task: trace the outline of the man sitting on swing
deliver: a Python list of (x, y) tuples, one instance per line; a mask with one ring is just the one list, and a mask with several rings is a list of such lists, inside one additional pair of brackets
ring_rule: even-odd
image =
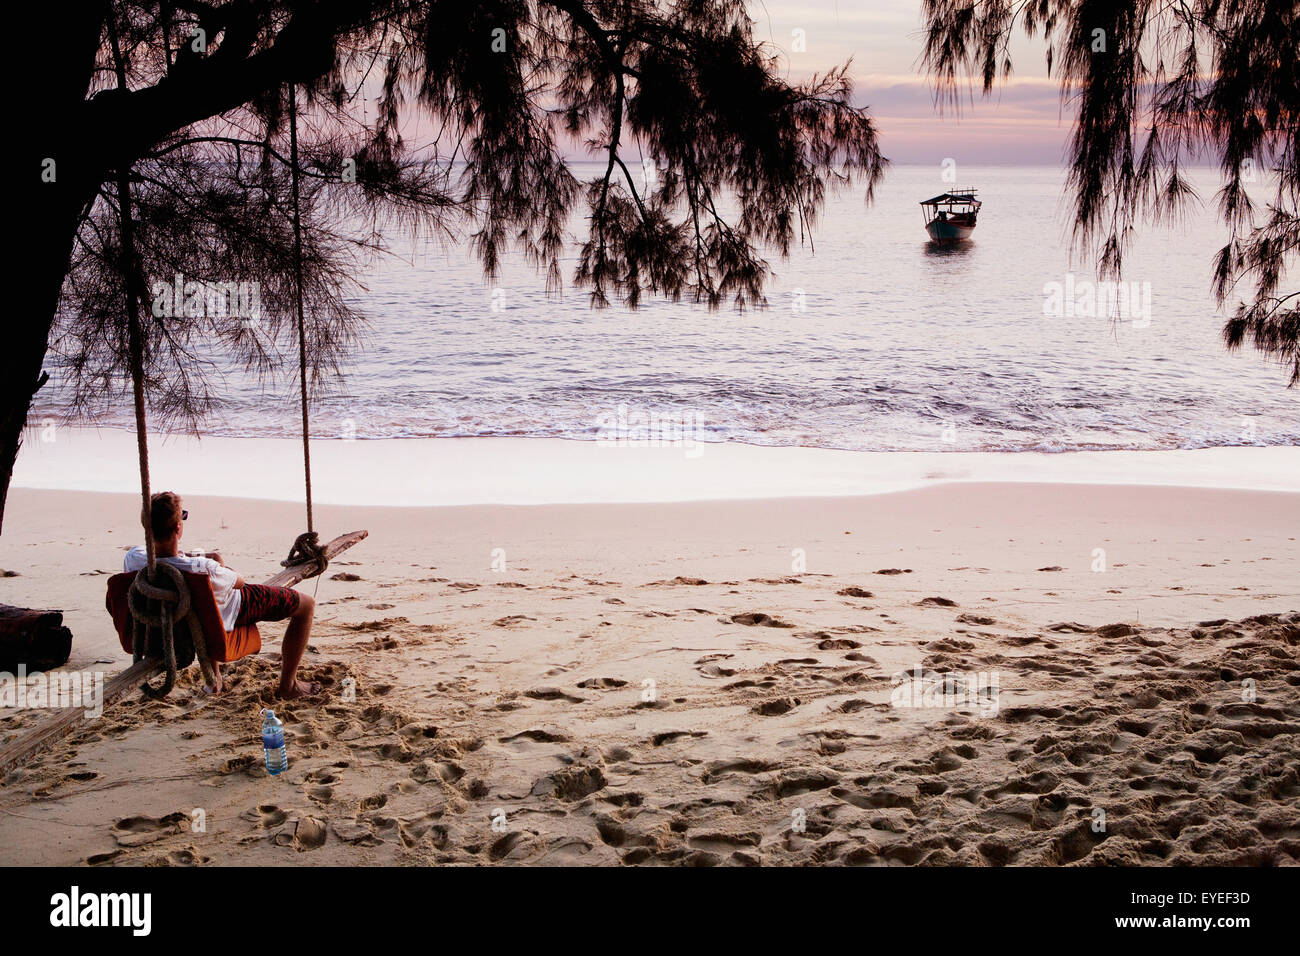
[[(172, 492), (161, 492), (151, 496), (151, 521), (157, 558), (185, 571), (207, 574), (224, 627), (228, 632), (241, 625), (289, 619), (282, 645), (282, 664), (277, 696), (284, 700), (316, 694), (320, 689), (319, 683), (298, 681), (296, 674), (307, 645), (314, 616), (314, 599), (291, 588), (273, 587), (249, 583), (226, 565), (218, 552), (184, 555), (178, 550), (187, 514), (179, 496)], [(148, 565), (145, 548), (136, 547), (127, 552), (123, 564), (124, 572), (140, 571)], [(217, 685), (213, 692), (221, 693), (220, 663), (213, 661)]]

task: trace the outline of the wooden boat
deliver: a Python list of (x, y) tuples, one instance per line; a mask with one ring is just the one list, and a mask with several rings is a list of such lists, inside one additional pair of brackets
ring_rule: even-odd
[(925, 227), (932, 240), (940, 243), (961, 241), (969, 238), (977, 224), (977, 216), (982, 203), (975, 198), (976, 190), (972, 189), (954, 189), (921, 202)]

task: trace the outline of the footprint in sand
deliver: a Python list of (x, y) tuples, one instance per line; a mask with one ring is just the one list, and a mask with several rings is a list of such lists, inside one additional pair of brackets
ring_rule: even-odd
[(240, 772), (245, 772), (256, 766), (259, 762), (257, 758), (248, 754), (232, 757), (221, 764), (217, 771), (221, 775), (228, 775)]
[(407, 742), (413, 742), (423, 739), (431, 739), (438, 736), (439, 728), (435, 725), (426, 721), (418, 721), (403, 726), (397, 731)]
[(870, 701), (858, 698), (852, 698), (842, 703), (833, 710), (845, 714), (852, 714), (874, 706)]
[(777, 617), (761, 612), (748, 612), (731, 616), (730, 622), (750, 626), (758, 626), (782, 628), (791, 628), (795, 626)]
[(760, 703), (751, 708), (751, 712), (761, 716), (775, 716), (785, 714), (797, 707), (801, 702), (799, 698), (787, 697), (782, 697)]
[(585, 699), (571, 695), (557, 687), (539, 687), (524, 692), (524, 696), (538, 700), (561, 700), (568, 703), (586, 703)]
[(1047, 626), (1047, 630), (1062, 633), (1077, 633), (1081, 634), (1094, 633), (1096, 628), (1074, 622), (1057, 622)]
[(425, 783), (436, 780), (440, 780), (446, 783), (453, 784), (462, 778), (466, 772), (462, 766), (452, 761), (441, 762), (425, 759), (415, 765), (410, 774), (412, 779), (419, 783)]
[(570, 802), (576, 801), (605, 787), (607, 781), (602, 771), (597, 767), (572, 766), (542, 777), (532, 787), (531, 794), (535, 796), (553, 796), (563, 801)]
[(498, 738), (501, 743), (509, 743), (526, 740), (538, 743), (560, 743), (569, 741), (568, 736), (539, 729), (530, 729), (511, 735)]
[(702, 657), (695, 658), (695, 670), (706, 676), (718, 676), (724, 674), (729, 677), (737, 671), (726, 671), (721, 665), (710, 668), (717, 661), (727, 661), (736, 655), (734, 654), (706, 654)]
[(142, 846), (156, 841), (169, 835), (181, 832), (181, 828), (188, 825), (189, 818), (187, 814), (178, 811), (160, 818), (145, 816), (128, 817), (116, 821), (113, 826), (114, 836), (119, 846), (128, 848)]
[(1023, 636), (1010, 635), (1002, 637), (1003, 642), (1016, 646), (1026, 646), (1030, 644), (1041, 642), (1041, 637), (1034, 635), (1025, 635)]
[(783, 800), (787, 798), (833, 787), (840, 782), (840, 776), (832, 770), (817, 768), (796, 768), (780, 769), (773, 779), (754, 792), (755, 797)]
[(713, 831), (706, 831), (691, 835), (688, 840), (691, 846), (700, 849), (725, 850), (736, 847), (757, 847), (761, 845), (762, 835), (756, 831), (733, 832)]
[(308, 773), (305, 777), (305, 781), (310, 782), (324, 784), (331, 784), (337, 782), (339, 777), (334, 771), (335, 768), (340, 769), (346, 769), (349, 765), (346, 761), (342, 761), (333, 765), (333, 768), (319, 768)]
[(323, 846), (327, 838), (327, 831), (325, 823), (319, 819), (311, 816), (304, 816), (296, 820), (292, 820), (272, 837), (272, 842), (279, 846), (291, 847), (300, 852), (313, 850)]
[(733, 773), (741, 773), (753, 775), (763, 773), (777, 768), (779, 764), (755, 758), (726, 761), (719, 761), (711, 764), (702, 772), (701, 781), (706, 784), (711, 784), (723, 776)]
[(711, 662), (697, 666), (697, 671), (703, 676), (711, 678), (728, 677), (734, 676), (737, 672), (735, 669), (724, 667), (716, 663)]
[(351, 623), (342, 623), (343, 627), (349, 630), (358, 632), (395, 629), (399, 625), (405, 625), (410, 623), (407, 617), (399, 616), (380, 620)]
[(945, 637), (937, 640), (931, 641), (923, 645), (924, 649), (934, 651), (940, 651), (953, 652), (963, 650), (974, 650), (975, 644), (971, 642), (949, 637)]
[(187, 866), (197, 866), (209, 863), (211, 858), (203, 855), (192, 845), (175, 849), (151, 859), (144, 865)]
[(527, 851), (533, 842), (534, 834), (521, 832), (510, 832), (500, 837), (491, 844), (488, 849), (488, 857), (493, 862), (499, 862), (509, 858), (519, 859), (528, 855)]
[(1140, 633), (1138, 629), (1130, 625), (1122, 623), (1105, 625), (1096, 629), (1096, 634), (1102, 638), (1111, 639), (1120, 637), (1133, 636)]
[(375, 833), (374, 826), (356, 819), (350, 820), (335, 820), (330, 822), (329, 829), (339, 840), (354, 846), (377, 846), (382, 842)]
[(307, 787), (304, 791), (310, 800), (323, 806), (329, 804), (333, 801), (334, 787), (327, 785), (315, 785)]
[(707, 736), (707, 732), (703, 731), (669, 731), (656, 734), (651, 738), (651, 742), (654, 747), (658, 747), (684, 737), (697, 738)]
[(242, 813), (240, 818), (246, 821), (255, 823), (262, 827), (267, 829), (280, 826), (288, 819), (288, 813), (276, 805), (271, 804), (257, 806)]

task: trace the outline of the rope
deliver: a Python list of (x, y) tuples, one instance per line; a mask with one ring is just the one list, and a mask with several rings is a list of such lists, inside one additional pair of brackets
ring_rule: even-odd
[(301, 230), (296, 88), (289, 84), (290, 151), (294, 245), (295, 251), (294, 260), (296, 312), (299, 347), (299, 373), (307, 530), (296, 539), (288, 555), (281, 565), (285, 567), (311, 562), (315, 562), (316, 570), (307, 577), (323, 574), (328, 565), (328, 559), (318, 541), (314, 524), (310, 454), (310, 440), (305, 331), (305, 314), (303, 298), (302, 259), (302, 234)]
[(302, 236), (301, 229), (296, 93), (291, 84), (290, 89), (290, 149), (295, 257), (295, 292), (299, 346), (299, 372), (307, 522), (308, 533), (314, 532), (310, 459), (309, 416), (307, 384), (307, 370), (302, 270)]
[[(141, 687), (145, 695), (153, 699), (161, 699), (173, 689), (176, 679), (176, 663), (173, 624), (183, 616), (190, 622), (191, 637), (198, 635), (195, 646), (203, 645), (203, 636), (190, 607), (189, 593), (177, 569), (157, 562), (155, 541), (152, 530), (150, 480), (144, 383), (144, 340), (139, 311), (138, 265), (136, 257), (134, 223), (132, 215), (128, 164), (119, 159), (116, 172), (122, 259), (128, 323), (128, 341), (142, 502), (141, 519), (146, 545), (146, 568), (136, 574), (127, 600), (132, 618), (133, 654), (135, 663), (142, 660), (149, 645), (150, 629), (158, 631), (166, 672), (163, 685), (157, 690), (146, 684)], [(115, 63), (118, 89), (127, 89), (125, 64), (120, 47), (115, 19), (111, 15), (108, 19), (108, 31)], [(173, 591), (160, 586), (160, 568), (173, 579)], [(204, 646), (200, 659), (206, 680), (212, 671)], [(171, 613), (162, 612), (165, 603), (175, 604)]]
[(280, 562), (281, 566), (286, 568), (313, 562), (317, 565), (317, 569), (312, 572), (307, 577), (323, 574), (330, 562), (323, 546), (319, 544), (317, 532), (310, 531), (299, 535), (295, 540), (286, 559)]
[[(150, 518), (150, 480), (148, 456), (143, 364), (144, 345), (139, 313), (138, 276), (135, 248), (134, 222), (132, 217), (128, 165), (119, 160), (116, 173), (122, 261), (128, 318), (128, 340), (142, 500), (141, 522), (145, 532), (147, 567), (152, 572), (155, 566), (156, 556)], [(116, 67), (116, 76), (119, 89), (125, 91), (127, 87), (125, 63), (121, 53), (115, 19), (112, 15), (108, 19), (108, 31)]]
[(147, 683), (142, 685), (142, 692), (151, 699), (162, 699), (173, 689), (177, 676), (174, 625), (184, 619), (206, 684), (216, 687), (216, 676), (207, 649), (203, 629), (193, 609), (189, 590), (179, 569), (165, 562), (158, 562), (151, 575), (148, 570), (139, 571), (133, 581), (128, 596), (129, 607), (133, 621), (133, 657), (135, 662), (142, 661), (149, 646), (150, 631), (156, 631), (159, 635), (166, 674), (162, 686), (156, 689)]

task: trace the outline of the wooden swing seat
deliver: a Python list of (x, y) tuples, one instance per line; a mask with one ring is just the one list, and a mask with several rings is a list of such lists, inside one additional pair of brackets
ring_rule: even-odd
[[(214, 662), (229, 663), (258, 652), (261, 647), (261, 636), (255, 624), (241, 625), (230, 631), (226, 631), (216, 604), (209, 577), (202, 573), (181, 570), (182, 575), (190, 592), (191, 605), (199, 621), (210, 659)], [(110, 577), (107, 583), (106, 607), (111, 616), (123, 650), (128, 654), (133, 654), (133, 632), (128, 600), (128, 594), (133, 580), (138, 572), (125, 572)], [(176, 626), (184, 627), (186, 622), (180, 621)]]

